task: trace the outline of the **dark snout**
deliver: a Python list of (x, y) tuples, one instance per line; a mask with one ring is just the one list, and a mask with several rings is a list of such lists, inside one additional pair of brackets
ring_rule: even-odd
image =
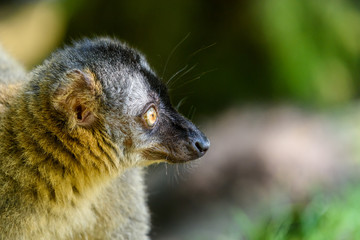
[(175, 122), (176, 128), (178, 132), (176, 135), (179, 139), (173, 139), (176, 146), (172, 146), (178, 151), (177, 158), (177, 162), (181, 162), (193, 160), (197, 159), (203, 156), (208, 150), (210, 146), (210, 142), (203, 132), (202, 132), (189, 120), (185, 118), (178, 113), (177, 120)]
[(194, 152), (197, 154), (197, 158), (201, 157), (206, 153), (210, 146), (210, 142), (206, 136), (199, 130), (197, 128), (197, 132), (194, 137), (190, 137), (190, 139), (189, 139)]
[(144, 158), (151, 160), (157, 160), (162, 159), (172, 163), (182, 163), (200, 158), (207, 152), (210, 146), (210, 142), (203, 132), (202, 132), (189, 120), (184, 117), (172, 108), (167, 109), (167, 115), (163, 114), (162, 122), (159, 122), (159, 128), (153, 132), (153, 137), (156, 133), (157, 144), (145, 150), (143, 153)]

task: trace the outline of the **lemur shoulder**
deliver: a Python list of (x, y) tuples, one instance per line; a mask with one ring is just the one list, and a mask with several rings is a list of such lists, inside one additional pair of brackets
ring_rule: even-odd
[(171, 106), (166, 87), (157, 76), (140, 53), (115, 39), (98, 38), (82, 40), (55, 52), (39, 66), (27, 73), (14, 61), (1, 50), (0, 53), (0, 239), (148, 239), (149, 225), (149, 214), (147, 209), (142, 167), (159, 162), (181, 163), (203, 156), (209, 147), (209, 142), (203, 133), (193, 124), (181, 115)]

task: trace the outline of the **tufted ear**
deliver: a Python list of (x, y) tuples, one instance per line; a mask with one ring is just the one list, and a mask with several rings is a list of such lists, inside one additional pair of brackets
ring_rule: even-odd
[(53, 100), (54, 108), (58, 111), (64, 113), (68, 118), (71, 127), (75, 127), (76, 125), (85, 126), (89, 126), (95, 122), (96, 118), (96, 113), (98, 105), (97, 98), (101, 93), (101, 87), (100, 83), (95, 81), (95, 77), (93, 73), (87, 69), (83, 71), (76, 69), (67, 73), (66, 77), (68, 81), (64, 84), (59, 87), (55, 92)]

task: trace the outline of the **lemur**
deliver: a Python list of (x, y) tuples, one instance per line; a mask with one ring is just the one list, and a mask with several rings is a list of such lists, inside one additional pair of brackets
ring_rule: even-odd
[(56, 51), (38, 67), (27, 74), (20, 66), (4, 53), (0, 53), (0, 240), (15, 239), (53, 240), (51, 239), (148, 239), (150, 224), (143, 178), (143, 167), (157, 162), (182, 163), (202, 157), (211, 146), (205, 135), (191, 122), (176, 111), (171, 105), (166, 87), (149, 66), (143, 55), (116, 39), (104, 38), (82, 40)]

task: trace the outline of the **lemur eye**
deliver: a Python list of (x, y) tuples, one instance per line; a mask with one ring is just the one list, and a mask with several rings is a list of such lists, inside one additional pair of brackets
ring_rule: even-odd
[(143, 116), (144, 119), (147, 126), (151, 128), (155, 125), (157, 118), (157, 113), (155, 107), (153, 107), (153, 106), (149, 108)]

